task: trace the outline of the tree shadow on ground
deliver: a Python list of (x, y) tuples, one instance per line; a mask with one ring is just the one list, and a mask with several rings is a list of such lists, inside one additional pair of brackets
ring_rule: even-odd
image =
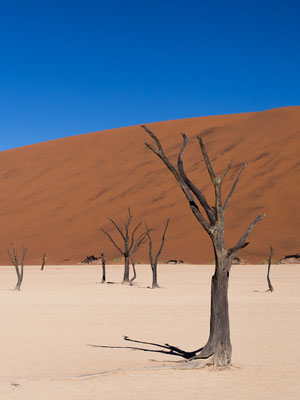
[(202, 350), (202, 348), (189, 352), (183, 350), (175, 346), (170, 345), (166, 343), (164, 344), (160, 344), (156, 343), (137, 340), (131, 339), (127, 336), (123, 336), (124, 340), (133, 343), (143, 344), (148, 345), (154, 348), (147, 348), (131, 346), (116, 346), (98, 345), (88, 344), (88, 346), (93, 347), (105, 348), (118, 349), (128, 349), (147, 352), (158, 353), (181, 357), (188, 360), (196, 356), (196, 354)]

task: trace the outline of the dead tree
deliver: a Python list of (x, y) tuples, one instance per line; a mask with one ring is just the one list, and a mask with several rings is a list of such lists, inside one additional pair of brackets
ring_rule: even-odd
[(102, 265), (102, 282), (100, 283), (105, 283), (106, 279), (106, 262), (105, 258), (104, 253), (101, 253), (100, 251), (100, 258)]
[(14, 290), (16, 290), (20, 291), (23, 279), (24, 269), (24, 262), (27, 251), (27, 249), (23, 244), (23, 252), (21, 261), (21, 265), (19, 267), (19, 262), (16, 248), (15, 248), (14, 244), (11, 244), (12, 250), (12, 255), (9, 249), (8, 250), (7, 249), (10, 260), (14, 266), (16, 271), (17, 277), (17, 283)]
[(211, 301), (210, 332), (208, 340), (202, 349), (198, 351), (195, 357), (196, 364), (203, 365), (206, 363), (213, 363), (216, 368), (224, 368), (230, 363), (232, 354), (232, 348), (230, 338), (230, 332), (228, 302), (228, 288), (229, 276), (232, 262), (238, 251), (248, 245), (247, 239), (253, 228), (259, 221), (263, 219), (264, 214), (257, 216), (252, 222), (236, 244), (232, 248), (226, 249), (225, 244), (224, 231), (224, 214), (235, 189), (239, 179), (247, 164), (245, 163), (238, 174), (224, 202), (222, 200), (221, 190), (222, 184), (226, 176), (232, 165), (231, 161), (219, 178), (216, 176), (208, 156), (206, 149), (200, 136), (198, 138), (203, 158), (215, 191), (215, 202), (214, 206), (210, 206), (203, 194), (187, 176), (184, 169), (182, 158), (183, 152), (188, 142), (187, 136), (183, 133), (183, 143), (178, 155), (177, 164), (177, 169), (168, 159), (158, 138), (145, 126), (141, 126), (154, 141), (156, 146), (146, 143), (145, 144), (150, 150), (158, 156), (174, 176), (186, 197), (192, 212), (211, 239), (215, 257), (215, 271), (211, 281)]
[(273, 249), (271, 245), (270, 246), (270, 254), (268, 264), (267, 277), (268, 287), (269, 289), (267, 291), (273, 292), (274, 289), (273, 288), (272, 283), (271, 285), (270, 275), (271, 261), (272, 263)]
[(109, 218), (109, 219), (116, 229), (120, 235), (124, 244), (123, 250), (121, 249), (109, 233), (107, 233), (103, 228), (102, 231), (109, 239), (124, 258), (124, 267), (123, 284), (130, 284), (129, 273), (130, 259), (133, 254), (139, 249), (140, 245), (146, 241), (147, 237), (147, 232), (141, 233), (135, 240), (135, 235), (141, 225), (141, 221), (138, 225), (137, 224), (130, 234), (130, 226), (132, 222), (132, 217), (131, 212), (129, 207), (128, 210), (128, 215), (127, 220), (125, 224), (125, 231), (117, 225), (113, 219)]
[(147, 238), (148, 236), (149, 250), (149, 256), (150, 264), (152, 272), (152, 289), (156, 288), (160, 288), (159, 287), (157, 280), (157, 267), (158, 259), (162, 251), (165, 241), (165, 237), (167, 229), (169, 224), (170, 218), (168, 218), (163, 233), (162, 237), (161, 244), (155, 257), (153, 257), (153, 245), (151, 236), (146, 224), (146, 227), (148, 231)]
[(42, 259), (41, 271), (42, 270), (43, 272), (44, 268), (44, 267), (46, 263), (46, 255), (44, 251)]

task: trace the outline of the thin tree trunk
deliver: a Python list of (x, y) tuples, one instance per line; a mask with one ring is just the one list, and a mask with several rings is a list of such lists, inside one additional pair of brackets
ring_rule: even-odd
[(157, 263), (156, 265), (152, 265), (151, 267), (152, 271), (152, 286), (153, 290), (155, 288), (160, 288), (159, 284), (158, 286), (157, 277)]
[(125, 258), (124, 273), (123, 280), (122, 284), (129, 284), (130, 282), (129, 275), (130, 261), (129, 256), (126, 255)]
[(145, 221), (146, 228), (148, 232), (147, 234), (149, 246), (149, 256), (150, 264), (152, 272), (152, 289), (161, 287), (158, 285), (157, 276), (157, 269), (158, 259), (162, 251), (165, 241), (166, 231), (167, 231), (170, 220), (170, 218), (168, 218), (164, 229), (162, 237), (161, 244), (155, 257), (153, 259), (153, 254), (152, 252), (153, 248), (152, 239), (150, 233), (150, 231)]
[(105, 283), (106, 279), (106, 273), (105, 264), (105, 260), (102, 260), (102, 283)]
[(268, 291), (273, 292), (274, 289), (273, 288), (272, 283), (271, 285), (270, 274), (271, 263), (272, 261), (273, 249), (271, 245), (270, 246), (270, 253), (268, 265), (267, 277), (268, 287), (269, 288)]
[(20, 277), (18, 277), (17, 283), (14, 290), (20, 291), (21, 286), (22, 282)]
[(46, 261), (46, 254), (44, 253), (42, 258), (42, 262), (41, 269), (43, 272), (44, 268)]

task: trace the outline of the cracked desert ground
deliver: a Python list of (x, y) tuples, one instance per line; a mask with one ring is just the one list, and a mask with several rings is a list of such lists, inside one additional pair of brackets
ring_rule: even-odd
[[(195, 350), (205, 344), (209, 329), (210, 280), (213, 270), (213, 265), (159, 265), (159, 282), (162, 288), (154, 290), (146, 288), (151, 282), (150, 266), (137, 265), (137, 279), (135, 285), (131, 287), (121, 285), (122, 266), (107, 266), (107, 279), (116, 283), (100, 285), (101, 275), (100, 266), (48, 266), (41, 272), (38, 266), (25, 266), (24, 280), (21, 292), (12, 291), (17, 277), (12, 266), (0, 267), (1, 321), (0, 400), (42, 400), (143, 399), (211, 399), (215, 398), (245, 400), (249, 399), (296, 400), (300, 395), (300, 265), (272, 265), (271, 278), (275, 291), (267, 294), (266, 265), (232, 266), (229, 293), (233, 367), (225, 371), (215, 371), (211, 369), (189, 370), (172, 369), (179, 358), (166, 354), (122, 348), (128, 346), (135, 346), (150, 350), (156, 349), (149, 345), (139, 345), (122, 340), (125, 334), (132, 339), (160, 344), (168, 343), (187, 351)], [(108, 348), (96, 346), (113, 346)]]

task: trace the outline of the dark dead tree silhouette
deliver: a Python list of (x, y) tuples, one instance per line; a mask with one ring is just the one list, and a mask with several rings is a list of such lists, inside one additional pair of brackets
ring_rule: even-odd
[(46, 253), (44, 251), (42, 258), (42, 262), (41, 269), (43, 272), (46, 262)]
[[(231, 161), (219, 179), (212, 166), (201, 136), (197, 136), (205, 163), (207, 169), (215, 191), (215, 202), (214, 206), (210, 206), (203, 194), (187, 176), (185, 172), (182, 159), (182, 155), (188, 142), (187, 136), (183, 133), (183, 143), (178, 155), (177, 164), (177, 169), (168, 159), (159, 140), (152, 131), (143, 125), (142, 127), (153, 140), (156, 146), (145, 142), (145, 144), (153, 153), (157, 155), (174, 176), (188, 201), (191, 210), (195, 217), (209, 236), (212, 242), (215, 258), (215, 271), (211, 281), (211, 301), (210, 324), (210, 334), (207, 342), (204, 346), (194, 357), (198, 365), (204, 365), (212, 362), (216, 368), (224, 368), (230, 364), (232, 353), (232, 348), (230, 338), (230, 331), (228, 301), (228, 288), (229, 276), (232, 262), (238, 251), (248, 245), (247, 239), (255, 225), (262, 220), (265, 214), (259, 215), (254, 219), (236, 244), (232, 248), (226, 249), (224, 235), (225, 231), (224, 218), (224, 214), (242, 173), (248, 163), (244, 164), (237, 176), (224, 202), (222, 200), (221, 188), (224, 180), (233, 163)], [(204, 210), (206, 217), (204, 217), (203, 212)]]
[(129, 273), (130, 259), (134, 253), (136, 253), (140, 246), (146, 241), (147, 237), (147, 232), (141, 233), (135, 240), (135, 235), (140, 227), (141, 226), (141, 222), (135, 226), (131, 233), (130, 230), (130, 226), (132, 222), (132, 218), (131, 212), (129, 207), (128, 210), (128, 215), (127, 220), (124, 227), (125, 229), (120, 228), (114, 220), (110, 218), (109, 219), (120, 235), (124, 244), (123, 251), (109, 233), (102, 229), (101, 230), (108, 238), (124, 258), (124, 267), (123, 284), (130, 284)]
[(148, 234), (147, 234), (149, 246), (149, 256), (150, 264), (152, 272), (152, 289), (161, 287), (158, 285), (157, 276), (157, 267), (158, 259), (162, 251), (165, 241), (166, 232), (169, 224), (170, 218), (168, 218), (164, 229), (162, 237), (161, 244), (155, 257), (153, 257), (153, 245), (151, 235), (146, 223), (145, 223)]
[(106, 261), (104, 253), (100, 250), (100, 258), (102, 266), (102, 279), (101, 283), (105, 283), (106, 281)]
[(268, 263), (267, 278), (268, 285), (268, 289), (267, 291), (273, 292), (274, 289), (273, 288), (272, 283), (271, 285), (270, 275), (271, 261), (272, 263), (273, 249), (271, 245), (270, 246), (270, 254)]
[(12, 251), (12, 255), (9, 249), (8, 250), (7, 249), (10, 260), (14, 266), (16, 271), (17, 277), (17, 283), (14, 290), (16, 290), (20, 291), (23, 279), (24, 271), (24, 262), (27, 252), (28, 249), (23, 245), (23, 251), (22, 256), (21, 263), (19, 266), (19, 261), (17, 251), (13, 243), (11, 243)]

